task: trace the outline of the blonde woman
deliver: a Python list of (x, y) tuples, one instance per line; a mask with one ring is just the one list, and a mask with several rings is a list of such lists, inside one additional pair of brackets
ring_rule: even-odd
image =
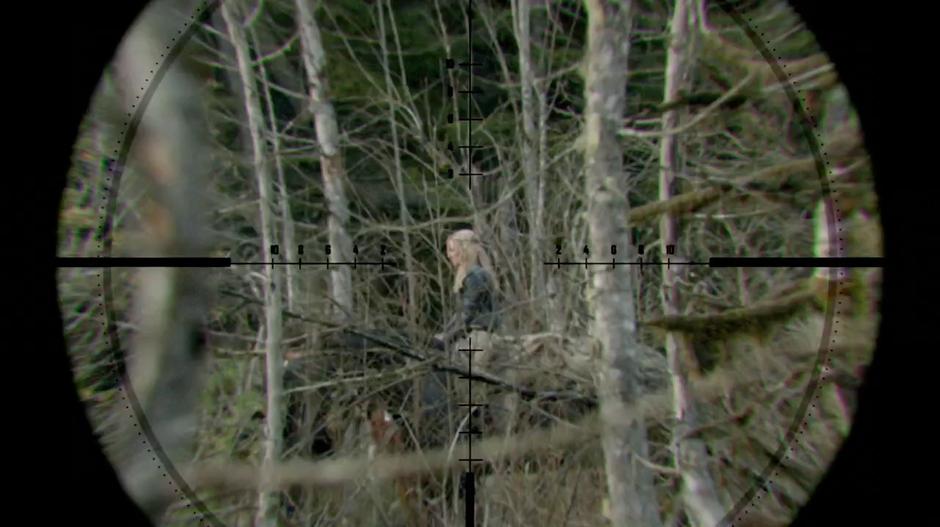
[[(446, 257), (454, 268), (455, 276), (453, 290), (457, 296), (459, 311), (447, 323), (443, 332), (434, 336), (433, 347), (442, 351), (450, 348), (455, 341), (461, 341), (457, 349), (470, 347), (484, 351), (473, 352), (475, 366), (482, 366), (489, 355), (490, 334), (499, 328), (500, 322), (496, 301), (497, 291), (496, 281), (489, 258), (475, 232), (471, 230), (465, 229), (454, 232), (448, 238), (446, 244)], [(466, 358), (465, 352), (461, 352), (462, 358)]]
[[(514, 382), (514, 375), (505, 355), (506, 350), (494, 350), (494, 339), (490, 337), (501, 325), (497, 302), (498, 288), (490, 260), (478, 236), (471, 230), (459, 230), (447, 238), (446, 255), (455, 272), (453, 291), (457, 297), (459, 312), (445, 325), (445, 331), (434, 336), (433, 345), (437, 350), (455, 352), (457, 364), (465, 367), (471, 362), (468, 354), (472, 354), (472, 371), (489, 373), (510, 382)], [(487, 410), (480, 412), (484, 422), (492, 422), (492, 428), (501, 433), (509, 433), (518, 407), (518, 398), (514, 392), (506, 392), (497, 397), (498, 401), (490, 401)], [(474, 402), (487, 401), (489, 390), (486, 385), (478, 385), (473, 388)], [(465, 399), (468, 395), (467, 390), (462, 387), (455, 396), (461, 403), (472, 402)], [(427, 394), (430, 399), (441, 396), (444, 392), (431, 390)], [(476, 351), (463, 351), (471, 348)]]

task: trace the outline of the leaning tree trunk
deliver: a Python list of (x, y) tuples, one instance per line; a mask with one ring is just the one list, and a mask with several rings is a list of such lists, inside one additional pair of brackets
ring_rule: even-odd
[[(686, 372), (696, 368), (689, 340), (681, 333), (670, 331), (666, 333), (667, 360), (673, 387), (673, 411), (677, 424), (674, 430), (675, 461), (684, 486), (682, 497), (686, 511), (694, 525), (705, 527), (717, 526), (724, 510), (718, 498), (714, 483), (707, 468), (707, 454), (703, 440), (685, 437), (696, 425), (694, 399), (691, 394)], [(690, 72), (690, 39), (689, 22), (692, 0), (677, 0), (671, 24), (670, 41), (667, 57), (664, 97), (664, 105), (679, 98), (681, 89), (686, 86)], [(660, 166), (659, 199), (665, 201), (672, 198), (676, 175), (681, 169), (679, 137), (675, 134), (665, 134), (660, 141)], [(676, 283), (676, 267), (663, 266), (661, 294), (665, 316), (679, 315), (680, 296)], [(660, 237), (664, 261), (669, 258), (666, 247), (677, 243), (677, 222), (674, 213), (665, 213), (660, 220)], [(679, 108), (663, 113), (662, 130), (671, 130), (679, 127), (681, 116)]]
[[(302, 45), (302, 55), (309, 87), (311, 109), (314, 116), (317, 139), (320, 149), (320, 162), (323, 179), (323, 189), (329, 212), (328, 229), (331, 250), (330, 261), (352, 261), (351, 241), (346, 230), (349, 217), (348, 203), (344, 187), (345, 174), (339, 144), (339, 131), (334, 109), (329, 99), (328, 81), (325, 74), (326, 58), (319, 30), (308, 0), (296, 0), (297, 13)], [(351, 268), (344, 265), (331, 268), (331, 294), (337, 314), (334, 319), (341, 322), (349, 321), (353, 306)]]
[[(661, 524), (651, 470), (637, 460), (637, 455), (646, 458), (648, 449), (645, 426), (641, 417), (632, 409), (640, 396), (637, 374), (640, 354), (635, 327), (635, 316), (630, 274), (594, 265), (590, 270), (591, 282), (590, 300), (595, 314), (593, 330), (602, 347), (601, 367), (598, 373), (598, 390), (602, 427), (601, 437), (605, 456), (611, 522), (618, 526), (656, 526)], [(631, 14), (631, 2), (612, 2), (601, 0), (588, 0), (588, 48), (585, 96), (587, 103), (584, 136), (586, 181), (587, 217), (591, 245), (595, 251), (606, 250), (615, 244), (626, 247), (629, 242), (627, 228), (628, 206), (621, 147), (617, 135), (624, 111)]]
[[(267, 407), (262, 476), (256, 525), (271, 526), (277, 525), (278, 492), (266, 483), (281, 455), (283, 443), (283, 358), (280, 346), (282, 327), (282, 317), (281, 297), (275, 286), (280, 282), (280, 266), (264, 266), (264, 300), (266, 319), (266, 382)], [(264, 124), (255, 77), (251, 64), (247, 41), (238, 10), (234, 2), (222, 2), (221, 10), (236, 57), (242, 88), (253, 152), (253, 165), (258, 184), (264, 262), (272, 258), (271, 247), (278, 239), (274, 230), (274, 214), (272, 210), (274, 195), (271, 175), (265, 152), (265, 145), (262, 135)]]
[[(204, 362), (202, 326), (208, 305), (209, 290), (204, 270), (166, 267), (142, 269), (137, 273), (139, 289), (134, 301), (137, 331), (131, 342), (128, 369), (127, 401), (143, 421), (129, 421), (119, 440), (116, 463), (125, 489), (157, 525), (170, 504), (179, 500), (179, 488), (166, 477), (175, 464), (191, 460), (198, 417), (197, 407)], [(165, 73), (145, 110), (133, 141), (133, 163), (147, 186), (146, 198), (138, 205), (146, 235), (143, 253), (158, 256), (203, 256), (209, 252), (205, 212), (208, 175), (206, 138), (208, 133), (197, 63), (185, 49)], [(129, 116), (136, 111), (143, 95), (141, 89), (153, 82), (152, 65), (163, 62), (164, 46), (179, 27), (178, 2), (160, 2), (142, 15), (117, 54), (115, 71), (117, 83)], [(111, 271), (105, 271), (106, 285), (111, 279)]]

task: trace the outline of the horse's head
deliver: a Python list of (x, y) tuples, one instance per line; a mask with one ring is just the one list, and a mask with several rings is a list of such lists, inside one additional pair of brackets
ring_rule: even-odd
[(403, 440), (401, 428), (388, 410), (387, 405), (384, 401), (377, 401), (368, 414), (368, 426), (371, 440), (370, 451), (373, 450), (380, 452), (401, 452), (403, 448)]

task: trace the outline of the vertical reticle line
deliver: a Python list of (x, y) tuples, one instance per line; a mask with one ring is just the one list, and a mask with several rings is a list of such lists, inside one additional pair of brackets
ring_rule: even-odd
[(472, 20), (473, 16), (472, 5), (472, 1), (468, 1), (467, 8), (468, 32), (468, 49), (467, 68), (468, 66), (467, 115), (468, 134), (467, 138), (468, 150), (467, 159), (468, 189), (472, 191), (473, 171), (473, 166), (472, 162), (473, 152), (472, 129), (473, 123), (472, 115), (473, 89), (473, 68), (472, 37)]
[[(472, 375), (473, 351), (472, 337), (468, 337), (468, 374), (467, 378), (468, 398), (468, 405), (467, 428), (468, 449), (467, 470), (464, 475), (465, 527), (473, 527), (473, 513), (475, 509), (474, 497), (472, 490), (474, 485), (472, 444), (474, 431), (473, 424), (473, 420)], [(468, 16), (470, 11), (468, 6)], [(472, 182), (472, 175), (470, 179)]]
[(465, 527), (474, 527), (475, 523), (475, 482), (472, 471), (469, 471), (463, 474), (463, 483), (465, 491)]
[[(473, 62), (472, 45), (472, 4), (468, 4), (466, 13), (468, 20), (467, 30), (468, 34), (468, 56), (466, 61), (457, 63), (454, 59), (448, 58), (446, 62), (448, 70), (455, 67), (466, 67), (468, 79), (466, 89), (461, 88), (459, 81), (449, 88), (448, 94), (467, 95), (467, 109), (462, 115), (458, 104), (456, 115), (448, 114), (448, 123), (457, 123), (459, 133), (459, 123), (466, 122), (468, 126), (467, 144), (459, 144), (455, 147), (451, 142), (448, 148), (456, 155), (456, 151), (465, 152), (466, 169), (463, 168), (463, 161), (461, 161), (461, 168), (457, 175), (468, 178), (468, 189), (472, 191), (473, 176), (485, 176), (483, 172), (474, 172), (472, 160), (474, 149), (480, 149), (481, 145), (474, 145), (472, 141), (472, 126), (474, 121), (483, 121), (482, 117), (472, 117), (473, 99), (473, 93), (481, 93), (473, 88), (473, 66), (481, 65)], [(448, 177), (453, 177), (454, 170), (448, 170)]]
[[(467, 385), (468, 389), (467, 424), (468, 440), (467, 471), (463, 474), (465, 514), (465, 527), (473, 527), (475, 522), (475, 480), (473, 470), (473, 462), (472, 445), (474, 432), (473, 419), (474, 404), (472, 396), (472, 368), (474, 348), (471, 339), (468, 335), (468, 366)], [(468, 189), (471, 193), (474, 174), (472, 159), (474, 150), (472, 137), (473, 119), (472, 113), (473, 99), (473, 72), (474, 60), (472, 48), (472, 29), (473, 9), (472, 0), (468, 0), (466, 11), (467, 19), (468, 43), (467, 66), (468, 81), (467, 92), (467, 123), (468, 129), (467, 142), (468, 150), (467, 157)]]
[[(468, 473), (472, 471), (472, 461), (473, 457), (472, 452), (473, 428), (473, 409), (471, 405), (468, 409), (467, 425), (468, 437)], [(468, 358), (468, 374), (467, 378), (468, 398), (468, 404), (473, 404), (472, 395), (472, 362), (472, 351), (473, 347), (472, 342), (472, 337), (468, 337), (468, 348), (467, 352)]]
[(469, 527), (474, 525), (475, 500), (475, 482), (473, 468), (473, 462), (482, 462), (483, 458), (474, 458), (472, 452), (472, 436), (483, 433), (478, 429), (473, 428), (473, 412), (475, 408), (487, 406), (484, 404), (473, 403), (472, 392), (472, 373), (473, 353), (483, 351), (473, 347), (472, 337), (467, 336), (467, 347), (457, 349), (467, 353), (468, 359), (467, 375), (461, 375), (460, 377), (468, 380), (468, 402), (458, 404), (466, 407), (468, 412), (466, 430), (461, 430), (459, 433), (468, 437), (467, 457), (459, 460), (467, 462), (467, 470), (462, 476), (461, 485), (464, 491), (465, 515), (465, 524)]

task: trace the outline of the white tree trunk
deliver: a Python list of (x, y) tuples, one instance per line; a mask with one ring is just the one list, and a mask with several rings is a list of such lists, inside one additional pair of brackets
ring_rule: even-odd
[[(294, 225), (292, 217), (280, 149), (280, 135), (277, 123), (266, 66), (262, 61), (258, 64), (264, 97), (268, 111), (269, 128), (271, 137), (272, 153), (277, 177), (278, 207), (281, 217), (281, 223), (283, 227), (283, 251), (288, 262), (295, 262), (298, 258)], [(299, 274), (292, 265), (285, 266), (286, 280), (285, 284), (286, 288), (287, 309), (292, 312), (296, 312), (295, 307), (297, 303), (299, 294)], [(260, 41), (251, 30), (251, 34), (254, 45), (257, 49)]]
[[(683, 437), (695, 424), (694, 398), (689, 392), (687, 373), (689, 369), (697, 369), (689, 340), (677, 332), (667, 332), (666, 337), (667, 360), (673, 387), (673, 411), (678, 425), (674, 430), (675, 460), (684, 486), (682, 496), (686, 511), (695, 526), (710, 527), (718, 524), (724, 511), (707, 467), (707, 454), (704, 443), (698, 439)], [(682, 89), (687, 86), (690, 73), (689, 58), (691, 54), (690, 37), (690, 18), (693, 14), (692, 0), (677, 0), (671, 22), (670, 41), (667, 56), (665, 84), (663, 102), (668, 103), (678, 98)], [(679, 136), (670, 134), (662, 137), (660, 144), (660, 167), (659, 200), (669, 200), (674, 194), (675, 179), (681, 168)], [(677, 267), (662, 266), (663, 282), (661, 292), (665, 316), (679, 315), (680, 298), (676, 283)], [(677, 243), (677, 222), (673, 214), (667, 213), (660, 218), (660, 235), (663, 259), (667, 259), (666, 247)], [(669, 110), (662, 117), (662, 130), (676, 129), (681, 119), (680, 110)]]
[[(281, 348), (282, 320), (281, 296), (276, 288), (280, 281), (280, 266), (264, 266), (265, 277), (263, 290), (266, 320), (266, 389), (267, 405), (262, 478), (256, 524), (266, 526), (277, 525), (278, 501), (279, 492), (268, 487), (266, 480), (274, 466), (280, 460), (283, 444), (283, 356)], [(264, 260), (269, 262), (272, 257), (271, 246), (279, 240), (274, 230), (273, 198), (274, 194), (262, 133), (264, 122), (246, 37), (239, 12), (234, 2), (222, 2), (221, 9), (236, 56), (242, 88), (253, 152), (253, 165), (258, 184), (261, 225)]]
[[(602, 359), (598, 376), (598, 392), (602, 424), (601, 436), (605, 457), (611, 522), (618, 526), (661, 526), (651, 470), (637, 460), (636, 455), (646, 458), (648, 449), (645, 426), (641, 418), (629, 410), (640, 394), (637, 376), (639, 348), (635, 331), (635, 316), (630, 274), (594, 265), (590, 270), (591, 280), (590, 300), (595, 316), (593, 330), (602, 347)], [(591, 248), (605, 253), (614, 243), (624, 248), (628, 246), (626, 183), (623, 172), (622, 149), (617, 137), (624, 108), (632, 6), (630, 2), (610, 2), (602, 0), (588, 0), (588, 49), (585, 97), (587, 104), (584, 134), (587, 212)]]
[[(351, 241), (346, 229), (349, 218), (348, 204), (344, 186), (345, 175), (339, 143), (339, 131), (334, 109), (329, 99), (328, 83), (325, 74), (326, 59), (319, 30), (308, 0), (295, 0), (302, 45), (302, 54), (309, 88), (311, 109), (314, 116), (317, 139), (321, 152), (320, 160), (325, 196), (329, 209), (328, 230), (331, 250), (330, 261), (352, 261)], [(344, 322), (349, 320), (353, 304), (351, 270), (349, 266), (337, 266), (331, 269), (331, 293), (336, 309), (335, 320)]]

